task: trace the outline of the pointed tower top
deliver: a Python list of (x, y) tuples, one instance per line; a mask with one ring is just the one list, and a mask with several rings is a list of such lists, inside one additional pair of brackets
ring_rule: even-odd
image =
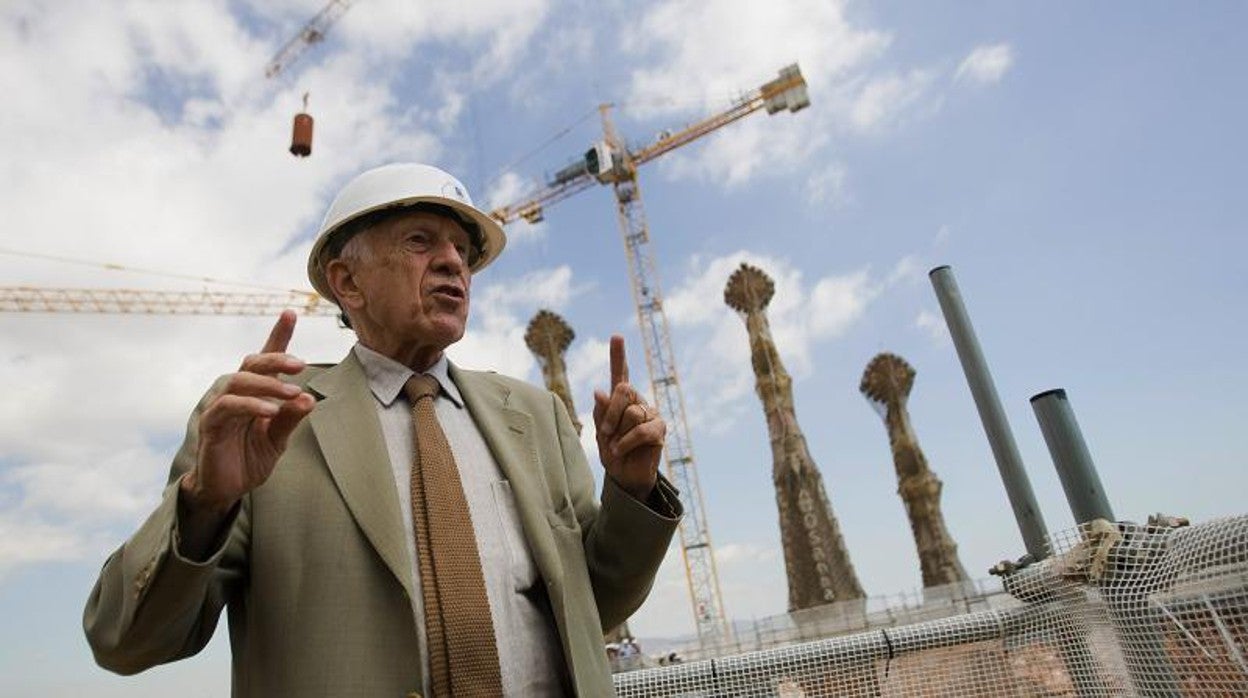
[(562, 317), (551, 311), (542, 309), (529, 322), (524, 338), (527, 346), (532, 351), (540, 356), (546, 356), (552, 348), (556, 353), (561, 353), (566, 350), (575, 336), (572, 329)]
[(724, 293), (725, 304), (742, 313), (758, 312), (766, 308), (774, 293), (775, 287), (773, 280), (764, 272), (758, 268), (743, 262), (728, 280)]
[(880, 353), (871, 360), (865, 369), (859, 389), (861, 393), (869, 399), (887, 405), (904, 403), (910, 393), (916, 373), (914, 369), (901, 357), (890, 353)]

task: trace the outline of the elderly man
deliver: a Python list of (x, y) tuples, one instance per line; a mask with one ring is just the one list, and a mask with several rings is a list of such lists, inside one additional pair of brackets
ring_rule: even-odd
[(629, 383), (621, 337), (610, 341), (610, 390), (594, 393), (599, 454), (606, 471), (600, 503), (593, 493), (593, 478), (562, 402), (550, 393), (504, 376), (460, 369), (443, 352), (466, 332), (472, 274), (496, 259), (506, 241), (501, 227), (472, 204), (460, 181), (432, 166), (401, 163), (367, 171), (347, 184), (331, 206), (309, 258), (309, 276), (317, 291), (336, 302), (359, 340), (345, 359), (330, 367), (309, 365), (285, 352), (296, 322), (293, 312), (282, 313), (262, 350), (216, 384), (194, 411), (159, 508), (105, 564), (84, 614), (85, 631), (100, 665), (127, 674), (199, 652), (213, 634), (221, 609), (228, 606), (235, 696), (603, 696), (613, 693), (601, 633), (626, 619), (644, 600), (682, 511), (675, 492), (657, 472), (666, 426)]

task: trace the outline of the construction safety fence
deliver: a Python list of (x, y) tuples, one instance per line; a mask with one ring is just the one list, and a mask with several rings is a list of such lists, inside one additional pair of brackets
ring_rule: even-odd
[(1248, 696), (1248, 516), (1183, 527), (1096, 521), (1050, 538), (1051, 555), (1042, 562), (1008, 572), (1005, 589), (1023, 603), (1018, 607), (993, 609), (909, 625), (874, 630), (766, 650), (616, 674), (614, 683), (620, 697), (762, 697), (869, 696), (873, 697), (998, 696), (1149, 696)]

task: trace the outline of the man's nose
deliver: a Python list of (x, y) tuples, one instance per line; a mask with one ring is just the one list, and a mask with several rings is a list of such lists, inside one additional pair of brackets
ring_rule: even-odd
[(457, 274), (461, 273), (467, 265), (467, 261), (452, 240), (447, 239), (442, 241), (435, 246), (433, 261), (439, 270)]

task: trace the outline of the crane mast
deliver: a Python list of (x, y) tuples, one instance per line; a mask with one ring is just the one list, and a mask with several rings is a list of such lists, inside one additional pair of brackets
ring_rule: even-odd
[[(724, 609), (700, 484), (694, 467), (695, 459), (686, 421), (684, 400), (671, 343), (659, 279), (649, 244), (649, 233), (638, 183), (635, 163), (626, 155), (621, 164), (623, 172), (613, 183), (619, 224), (623, 237), (634, 301), (646, 356), (653, 398), (668, 427), (664, 452), (667, 474), (681, 492), (685, 511), (680, 528), (681, 548), (698, 635), (703, 641), (728, 640), (730, 629)], [(610, 120), (608, 107), (601, 108), (604, 130), (608, 143), (619, 144)]]
[(730, 108), (674, 133), (666, 133), (653, 143), (630, 153), (610, 119), (610, 104), (600, 106), (605, 139), (587, 151), (583, 159), (557, 172), (546, 185), (517, 202), (497, 208), (490, 214), (504, 224), (520, 218), (532, 223), (543, 219), (545, 206), (556, 203), (596, 184), (612, 184), (617, 204), (617, 217), (623, 238), (633, 297), (646, 355), (653, 398), (668, 427), (665, 460), (667, 475), (681, 491), (685, 512), (680, 528), (682, 552), (697, 631), (703, 646), (730, 641), (731, 629), (725, 614), (685, 410), (685, 406), (653, 254), (637, 176), (638, 166), (691, 142), (760, 109), (773, 114), (784, 109), (795, 112), (809, 105), (805, 82), (796, 64), (783, 69), (778, 77), (733, 103)]

